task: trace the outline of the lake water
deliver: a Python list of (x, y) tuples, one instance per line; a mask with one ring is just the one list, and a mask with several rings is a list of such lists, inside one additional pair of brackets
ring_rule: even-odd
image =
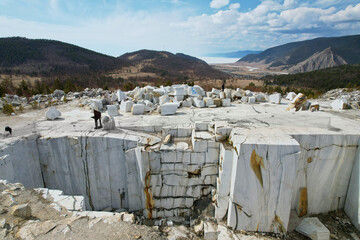
[(197, 57), (200, 59), (208, 63), (208, 64), (223, 63), (234, 63), (240, 59), (241, 58), (230, 58), (214, 57)]

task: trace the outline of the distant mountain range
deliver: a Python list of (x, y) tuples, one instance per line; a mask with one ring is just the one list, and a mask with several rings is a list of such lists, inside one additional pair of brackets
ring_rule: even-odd
[[(81, 80), (81, 85), (99, 85), (104, 77), (98, 76), (112, 77), (111, 73), (117, 72), (116, 79), (120, 79), (125, 75), (122, 73), (135, 72), (130, 78), (158, 79), (160, 77), (171, 80), (195, 78), (228, 78), (229, 75), (213, 68), (203, 61), (194, 57), (179, 53), (175, 54), (167, 52), (144, 50), (125, 54), (119, 57), (112, 57), (70, 44), (52, 40), (34, 40), (17, 37), (10, 38), (0, 38), (0, 74), (12, 74), (33, 76), (50, 79), (58, 78), (63, 79), (70, 77), (74, 79), (74, 76)], [(136, 72), (142, 73), (136, 76)], [(116, 81), (111, 80), (114, 85)], [(150, 73), (148, 77), (146, 73)]]
[(257, 54), (263, 52), (261, 51), (257, 51), (247, 50), (245, 51), (228, 52), (224, 53), (210, 53), (205, 55), (205, 57), (214, 57), (231, 58), (241, 58), (247, 55), (252, 54)]
[(164, 51), (141, 50), (135, 52), (127, 53), (119, 57), (121, 60), (130, 62), (133, 65), (139, 67), (141, 72), (157, 73), (165, 77), (179, 77), (180, 75), (189, 77), (214, 78), (227, 78), (230, 76), (225, 73), (221, 71), (215, 69), (211, 67), (204, 61), (194, 57), (180, 53), (174, 54)]
[(250, 54), (240, 59), (237, 63), (243, 65), (256, 65), (261, 66), (270, 70), (281, 71), (286, 71), (290, 73), (306, 72), (347, 64), (360, 64), (360, 35), (352, 35), (354, 36), (349, 36), (325, 38), (318, 38), (311, 40), (290, 43), (268, 49), (258, 54)]

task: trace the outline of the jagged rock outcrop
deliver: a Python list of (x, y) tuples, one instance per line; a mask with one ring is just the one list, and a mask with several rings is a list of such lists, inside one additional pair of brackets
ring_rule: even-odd
[(303, 61), (292, 67), (287, 70), (291, 73), (307, 72), (336, 66), (347, 64), (347, 62), (340, 56), (334, 53), (330, 47), (322, 51), (316, 53), (304, 61)]

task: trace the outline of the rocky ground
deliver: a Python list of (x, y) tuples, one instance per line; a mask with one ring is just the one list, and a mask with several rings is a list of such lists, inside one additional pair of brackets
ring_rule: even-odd
[[(246, 239), (250, 240), (255, 239), (291, 239), (302, 240), (307, 238), (293, 230), (286, 235), (266, 233), (256, 233), (240, 231), (235, 233), (225, 227), (224, 223), (218, 223), (218, 225), (210, 218), (204, 215), (200, 215), (196, 221), (193, 221), (193, 227), (181, 225), (173, 225), (172, 221), (160, 220), (147, 220), (132, 214), (128, 214), (129, 218), (123, 218), (121, 214), (115, 213), (109, 216), (80, 216), (66, 209), (62, 206), (58, 206), (49, 199), (45, 199), (41, 193), (33, 189), (25, 189), (22, 184), (17, 183), (13, 184), (0, 181), (0, 239), (95, 239), (212, 239)], [(324, 215), (317, 216), (331, 232), (331, 239), (359, 239), (359, 232), (353, 227), (345, 214), (341, 210)], [(215, 226), (216, 231), (209, 231), (209, 227)]]

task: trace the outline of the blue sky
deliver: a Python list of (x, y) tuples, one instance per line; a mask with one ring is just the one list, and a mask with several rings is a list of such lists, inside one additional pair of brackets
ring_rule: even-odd
[(124, 53), (144, 49), (164, 50), (172, 52), (181, 52), (199, 57), (207, 53), (226, 52), (242, 50), (261, 50), (288, 42), (305, 40), (320, 37), (360, 34), (360, 0), (253, 0), (249, 1), (241, 0), (100, 0), (0, 0), (0, 37), (20, 36), (30, 38), (54, 39), (73, 44), (113, 56), (118, 56)]

